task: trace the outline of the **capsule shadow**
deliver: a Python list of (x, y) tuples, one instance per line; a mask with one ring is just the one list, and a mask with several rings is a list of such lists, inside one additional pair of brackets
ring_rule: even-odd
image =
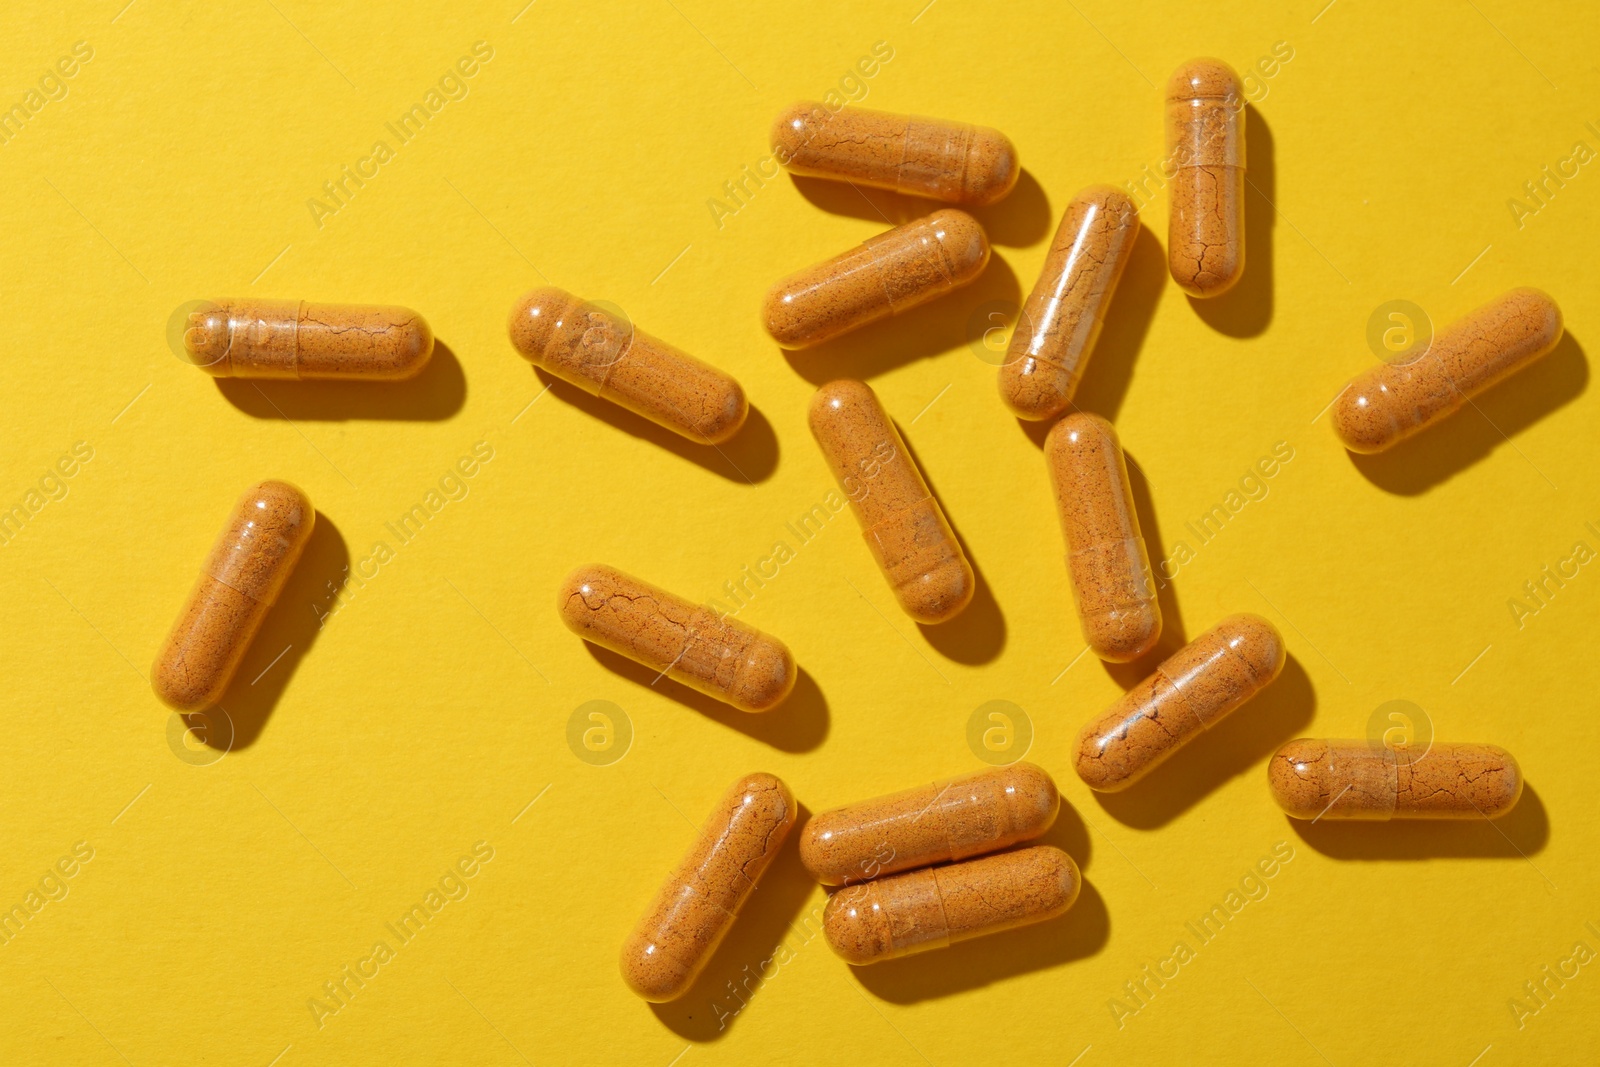
[(1247, 338), (1260, 335), (1271, 322), (1274, 311), (1274, 231), (1276, 223), (1276, 201), (1274, 144), (1270, 129), (1258, 108), (1253, 105), (1246, 108), (1245, 267), (1240, 279), (1231, 290), (1211, 298), (1187, 298), (1197, 315), (1215, 330), (1232, 337)]
[[(321, 633), (330, 580), (337, 586), (345, 578), (350, 559), (347, 545), (337, 527), (319, 510), (311, 535), (296, 567), (269, 613), (218, 707), (232, 724), (231, 732), (216, 726), (193, 733), (210, 747), (223, 751), (247, 748), (257, 740), (293, 675)], [(199, 713), (193, 721), (207, 722), (209, 713)]]
[(593, 643), (585, 642), (587, 650), (605, 668), (737, 731), (786, 752), (805, 752), (817, 748), (827, 736), (830, 718), (827, 700), (814, 679), (803, 667), (798, 669), (796, 683), (789, 696), (780, 704), (766, 712), (754, 713), (745, 712), (714, 699), (632, 660)]
[(1101, 661), (1104, 669), (1125, 690), (1130, 689), (1154, 671), (1162, 662), (1188, 643), (1189, 639), (1178, 605), (1175, 582), (1167, 578), (1162, 570), (1164, 558), (1161, 554), (1164, 545), (1150, 492), (1149, 484), (1141, 467), (1125, 449), (1130, 488), (1141, 531), (1151, 558), (1152, 573), (1162, 620), (1161, 634), (1154, 646), (1137, 660), (1122, 664)]
[(697, 444), (613, 402), (599, 398), (535, 367), (535, 374), (556, 397), (589, 415), (602, 420), (623, 432), (648, 441), (729, 480), (754, 484), (764, 481), (775, 471), (778, 462), (779, 446), (772, 424), (752, 403), (745, 423), (733, 438), (720, 444)]
[(402, 381), (292, 381), (219, 378), (214, 381), (222, 396), (241, 411), (255, 418), (301, 421), (393, 420), (414, 421), (439, 421), (453, 416), (463, 407), (466, 395), (466, 381), (460, 361), (446, 344), (436, 339), (432, 357), (416, 377)]
[(818, 886), (799, 862), (797, 843), (799, 831), (811, 813), (801, 804), (793, 831), (753, 891), (728, 934), (690, 990), (672, 1002), (649, 1005), (659, 1021), (685, 1040), (702, 1043), (714, 1042), (726, 1036), (746, 1010), (758, 1011), (763, 984), (779, 978), (783, 968), (820, 935), (823, 901), (814, 902), (810, 914), (797, 924)]
[(1288, 655), (1282, 674), (1268, 687), (1209, 730), (1205, 730), (1144, 779), (1123, 792), (1094, 794), (1103, 808), (1121, 823), (1140, 829), (1154, 829), (1166, 825), (1230, 779), (1248, 771), (1269, 757), (1281, 744), (1300, 735), (1311, 720), (1316, 706), (1315, 694), (1305, 670), (1293, 655)]
[(897, 1004), (910, 1004), (971, 991), (1023, 974), (1047, 970), (1098, 954), (1109, 941), (1110, 921), (1105, 902), (1092, 884), (1085, 881), (1072, 908), (1060, 917), (1037, 924), (977, 938), (944, 948), (867, 966), (850, 967), (860, 984), (879, 998)]
[(1030, 246), (1048, 235), (1051, 218), (1050, 204), (1045, 190), (1031, 172), (1023, 168), (1012, 191), (1000, 201), (986, 206), (965, 206), (868, 187), (859, 183), (793, 175), (791, 179), (796, 189), (807, 201), (829, 213), (862, 219), (891, 228), (946, 208), (966, 211), (978, 219), (993, 244), (1015, 247)]
[(1549, 836), (1548, 813), (1532, 785), (1524, 783), (1524, 791), (1515, 808), (1498, 819), (1476, 818), (1469, 820), (1393, 820), (1386, 823), (1324, 819), (1313, 822), (1285, 817), (1305, 843), (1323, 855), (1340, 860), (1369, 861), (1420, 860), (1439, 858), (1468, 858), (1525, 860), (1543, 850)]
[(1388, 492), (1406, 496), (1420, 495), (1470, 467), (1537, 421), (1578, 398), (1585, 391), (1589, 376), (1587, 361), (1581, 345), (1569, 331), (1547, 356), (1475, 399), (1439, 423), (1385, 452), (1370, 454), (1347, 453), (1352, 463), (1369, 481)]

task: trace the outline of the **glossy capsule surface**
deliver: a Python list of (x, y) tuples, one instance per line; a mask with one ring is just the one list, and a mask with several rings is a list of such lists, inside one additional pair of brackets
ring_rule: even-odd
[(741, 385), (731, 376), (640, 330), (615, 312), (554, 287), (540, 287), (524, 295), (512, 309), (509, 325), (510, 338), (519, 352), (538, 367), (595, 396), (615, 403), (697, 443), (721, 443), (736, 434), (748, 415), (748, 403)]
[(1037, 421), (1054, 417), (1069, 407), (1102, 328), (1103, 321), (1140, 231), (1137, 209), (1127, 194), (1110, 186), (1094, 186), (1081, 191), (1067, 206), (1039, 277), (1023, 307), (998, 376), (1001, 397), (1016, 416)]
[(904, 611), (919, 623), (933, 624), (951, 619), (966, 607), (975, 592), (975, 575), (948, 522), (875, 393), (864, 382), (841, 379), (821, 387), (810, 404), (809, 425), (841, 490), (847, 495), (870, 550)]
[(799, 847), (802, 864), (823, 885), (841, 885), (940, 862), (965, 859), (1042, 835), (1055, 822), (1061, 802), (1055, 783), (1046, 772), (1031, 763), (1020, 762), (867, 800), (814, 815), (803, 828)]
[(417, 375), (431, 358), (435, 340), (427, 323), (414, 311), (403, 307), (315, 304), (303, 301), (243, 300), (208, 302), (190, 311), (181, 335), (187, 359), (212, 376), (264, 379), (336, 379), (403, 380)]
[(1206, 298), (1223, 294), (1239, 280), (1245, 267), (1245, 97), (1240, 79), (1230, 66), (1218, 59), (1198, 58), (1179, 67), (1168, 81), (1166, 99), (1167, 171), (1173, 175), (1169, 186), (1169, 273), (1180, 288), (1193, 297)]
[(795, 684), (798, 668), (784, 643), (733, 618), (719, 618), (715, 612), (606, 565), (587, 565), (576, 570), (563, 582), (556, 605), (567, 628), (585, 640), (617, 653), (711, 697), (748, 712), (768, 711), (787, 697)]
[(982, 226), (969, 215), (954, 209), (945, 209), (877, 235), (847, 252), (779, 281), (768, 293), (763, 308), (763, 322), (770, 335), (784, 348), (801, 349), (817, 345), (882, 318), (901, 313), (978, 279), (988, 262), (991, 248)]
[(788, 786), (771, 774), (754, 773), (741, 778), (721, 797), (683, 860), (666, 879), (645, 914), (628, 937), (620, 953), (620, 973), (631, 990), (646, 1001), (667, 1002), (687, 992), (737, 918), (739, 912), (786, 838), (797, 816), (797, 806)]
[(1422, 355), (1406, 363), (1381, 363), (1351, 381), (1333, 405), (1333, 426), (1347, 449), (1359, 453), (1374, 453), (1390, 447), (1452, 414), (1470, 399), (1551, 352), (1561, 340), (1564, 330), (1562, 313), (1551, 297), (1532, 287), (1511, 290), (1436, 333)]
[(1390, 748), (1368, 740), (1297, 739), (1281, 747), (1268, 764), (1269, 785), (1275, 800), (1288, 816), (1304, 820), (1470, 819), (1503, 815), (1518, 803), (1524, 780), (1516, 760), (1504, 749), (1494, 745), (1434, 743), (1425, 748)]
[(1081, 888), (1081, 875), (1071, 856), (1052, 846), (1036, 846), (942, 866), (919, 869), (840, 889), (829, 900), (823, 918), (824, 934), (834, 953), (853, 965), (867, 965), (1058, 917), (1074, 904)]
[(1067, 551), (1067, 563), (1084, 639), (1096, 656), (1110, 662), (1130, 662), (1151, 649), (1161, 634), (1162, 621), (1145, 541), (1140, 531), (1124, 456), (1114, 428), (1100, 416), (1079, 412), (1060, 420), (1047, 435), (1044, 451)]
[(277, 599), (312, 534), (316, 512), (302, 490), (282, 481), (264, 481), (248, 489), (239, 499), (201, 568), (201, 573), (156, 658), (151, 673), (152, 689), (163, 702), (178, 711), (196, 711), (212, 706), (221, 698), (273, 603)]
[(846, 181), (963, 205), (983, 205), (997, 201), (1011, 191), (1021, 173), (1016, 151), (1010, 140), (998, 130), (937, 119), (847, 107), (832, 112), (820, 102), (803, 101), (782, 113), (773, 124), (771, 144), (777, 160), (794, 174)]
[(1230, 616), (1164, 661), (1157, 670), (1085, 727), (1078, 739), (1075, 766), (1081, 779), (1096, 791), (1115, 792), (1131, 786), (1183, 746), (1254, 696), (1279, 676), (1287, 654), (1280, 634), (1267, 620), (1249, 613)]

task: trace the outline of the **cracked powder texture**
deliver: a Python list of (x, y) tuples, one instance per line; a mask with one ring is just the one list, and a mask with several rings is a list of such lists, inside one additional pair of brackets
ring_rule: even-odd
[(211, 303), (190, 313), (183, 338), (189, 360), (213, 376), (243, 378), (401, 380), (416, 376), (428, 362), (434, 349), (434, 335), (421, 316), (406, 307), (313, 304), (302, 301), (230, 300)]
[(1048, 774), (1033, 764), (1020, 762), (883, 796), (814, 815), (802, 830), (799, 849), (802, 864), (820, 883), (837, 886), (940, 862), (965, 859), (1042, 835), (1054, 822), (1061, 806), (1057, 787)]
[(852, 965), (866, 965), (1053, 918), (1070, 909), (1081, 888), (1081, 876), (1073, 858), (1054, 846), (1035, 846), (1016, 851), (912, 871), (842, 889), (833, 895), (824, 911), (824, 932), (832, 951)]
[(887, 316), (896, 315), (974, 281), (982, 273), (990, 258), (990, 245), (982, 226), (968, 214), (954, 209), (944, 209), (885, 232), (844, 253), (782, 280), (770, 290), (763, 305), (763, 322), (770, 335), (788, 350), (814, 346)]
[(730, 438), (742, 427), (749, 412), (744, 388), (731, 376), (635, 328), (629, 320), (556, 287), (539, 287), (524, 295), (511, 310), (509, 336), (519, 352), (538, 367), (595, 396), (621, 406), (699, 444), (718, 444)]
[(1167, 171), (1172, 173), (1169, 194), (1169, 271), (1174, 281), (1189, 295), (1200, 298), (1217, 296), (1231, 288), (1241, 276), (1245, 265), (1244, 207), (1245, 161), (1245, 99), (1238, 75), (1221, 60), (1200, 57), (1179, 67), (1168, 82), (1166, 97)]
[(1563, 315), (1552, 298), (1536, 288), (1515, 288), (1436, 333), (1423, 354), (1407, 363), (1381, 363), (1351, 381), (1333, 405), (1333, 426), (1347, 449), (1359, 453), (1374, 453), (1388, 448), (1453, 413), (1472, 398), (1549, 353), (1563, 336)]
[(790, 694), (796, 680), (798, 668), (784, 643), (732, 618), (720, 618), (715, 612), (605, 565), (586, 565), (569, 574), (558, 593), (557, 606), (565, 625), (578, 636), (644, 665), (702, 693), (749, 713), (772, 709)]
[(197, 711), (211, 706), (221, 698), (266, 615), (282, 589), (310, 537), (315, 522), (315, 511), (303, 491), (283, 481), (264, 481), (243, 493), (204, 563), (196, 583), (155, 660), (151, 673), (151, 687), (162, 701), (178, 711)]
[(1148, 651), (1160, 637), (1162, 622), (1146, 547), (1134, 508), (1125, 460), (1115, 430), (1103, 417), (1077, 412), (1059, 421), (1047, 435), (1044, 452), (1067, 549), (1067, 563), (1085, 641), (1099, 658), (1113, 662), (1130, 662)]
[(1424, 749), (1388, 748), (1375, 741), (1298, 739), (1283, 745), (1268, 762), (1268, 781), (1274, 799), (1289, 816), (1298, 819), (1370, 820), (1495, 818), (1509, 811), (1520, 797), (1524, 781), (1516, 760), (1505, 750), (1494, 745), (1434, 743)]
[(875, 393), (863, 382), (845, 379), (822, 385), (811, 402), (808, 423), (842, 492), (849, 498), (867, 544), (904, 611), (919, 623), (936, 624), (954, 617), (968, 605), (975, 591), (974, 573), (944, 515)]
[(849, 182), (970, 206), (990, 204), (1010, 192), (1021, 173), (1016, 150), (1010, 140), (998, 130), (936, 119), (848, 107), (832, 112), (820, 102), (800, 102), (778, 116), (770, 135), (774, 154), (792, 173)]
[(628, 987), (647, 1001), (666, 1002), (684, 994), (707, 963), (786, 838), (796, 818), (798, 807), (788, 787), (777, 776), (754, 772), (738, 780), (720, 800), (685, 857), (664, 882), (650, 906), (620, 950), (620, 971)]
[(1266, 619), (1247, 613), (1230, 616), (1164, 661), (1157, 670), (1084, 728), (1078, 739), (1075, 766), (1081, 779), (1096, 791), (1121, 791), (1139, 780), (1190, 740), (1247, 701), (1276, 678), (1285, 664), (1286, 652), (1280, 633)]
[(1084, 189), (1068, 205), (1035, 286), (1023, 306), (998, 377), (1001, 397), (1016, 416), (1034, 421), (1055, 417), (1069, 406), (1100, 333), (1106, 312), (1140, 230), (1136, 208), (1130, 198), (1112, 186), (1099, 185)]

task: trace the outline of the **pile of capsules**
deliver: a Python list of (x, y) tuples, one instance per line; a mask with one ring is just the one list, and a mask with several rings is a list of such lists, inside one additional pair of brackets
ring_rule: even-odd
[[(821, 884), (836, 886), (823, 920), (828, 943), (852, 965), (873, 963), (1061, 915), (1076, 901), (1081, 877), (1071, 857), (1047, 844), (1004, 851), (1047, 832), (1061, 806), (1056, 784), (1040, 767), (1019, 763), (817, 814), (801, 832), (801, 862)], [(809, 407), (809, 425), (903, 611), (931, 626), (956, 617), (974, 597), (975, 573), (893, 422), (866, 383), (844, 379), (822, 386)], [(508, 327), (516, 350), (546, 372), (700, 443), (717, 444), (739, 432), (749, 410), (741, 385), (728, 375), (640, 331), (614, 312), (555, 288), (539, 288), (516, 303)], [(1103, 661), (1131, 663), (1155, 646), (1163, 624), (1118, 435), (1104, 418), (1074, 410), (1051, 427), (1044, 448), (1085, 641)], [(556, 597), (561, 620), (577, 635), (745, 712), (767, 712), (790, 695), (798, 670), (786, 645), (767, 634), (606, 565), (586, 565), (569, 575)], [(688, 991), (791, 830), (799, 809), (778, 778), (757, 772), (736, 781), (623, 947), (621, 969), (629, 988), (650, 1001), (668, 1001)], [(153, 689), (172, 708), (192, 712), (217, 702), (309, 538), (316, 512), (296, 487), (273, 480), (252, 487), (238, 503), (153, 667)], [(1435, 743), (1423, 753), (1359, 740), (1294, 740), (1269, 760), (1269, 789), (1294, 819), (1495, 818), (1516, 805), (1523, 779), (1512, 755), (1493, 745)], [(1115, 187), (1091, 186), (1071, 200), (1014, 332), (998, 380), (1005, 403), (1022, 419), (1053, 419), (1068, 410), (1140, 228), (1134, 203)], [(1283, 638), (1265, 618), (1232, 615), (1175, 653), (1081, 732), (1074, 769), (1094, 791), (1124, 790), (1274, 681), (1286, 664)], [(970, 207), (1004, 198), (1020, 174), (1015, 147), (996, 129), (807, 102), (780, 115), (771, 133), (776, 158), (794, 174), (863, 184)], [(396, 380), (414, 376), (430, 358), (434, 340), (423, 318), (406, 309), (237, 300), (199, 305), (181, 321), (186, 355), (213, 375), (256, 378)], [(1544, 292), (1517, 288), (1435, 335), (1425, 352), (1405, 363), (1382, 363), (1351, 382), (1334, 404), (1334, 427), (1350, 451), (1379, 452), (1427, 427), (1553, 349), (1563, 334), (1561, 312)], [(948, 207), (890, 230), (774, 285), (761, 312), (769, 334), (786, 349), (813, 346), (968, 285), (986, 269), (991, 247), (978, 220)], [(1200, 58), (1180, 66), (1167, 85), (1165, 108), (1170, 192), (1169, 271), (1190, 297), (1214, 298), (1238, 282), (1244, 266), (1245, 102), (1239, 77), (1222, 61)]]

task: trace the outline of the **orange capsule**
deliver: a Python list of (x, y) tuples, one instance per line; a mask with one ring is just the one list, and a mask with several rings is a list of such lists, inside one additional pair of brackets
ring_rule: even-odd
[(949, 620), (966, 608), (975, 591), (975, 575), (943, 513), (874, 392), (862, 381), (840, 380), (821, 386), (810, 405), (809, 425), (842, 491), (849, 499), (869, 547), (904, 611), (918, 622), (932, 624)]
[(1504, 749), (1494, 745), (1434, 743), (1425, 748), (1389, 747), (1363, 740), (1296, 739), (1281, 747), (1268, 764), (1269, 785), (1275, 800), (1288, 816), (1304, 820), (1466, 819), (1502, 816), (1518, 803), (1524, 780), (1516, 760)]
[(1075, 413), (1059, 421), (1046, 437), (1045, 454), (1067, 550), (1067, 562), (1085, 641), (1098, 657), (1109, 662), (1130, 662), (1147, 652), (1160, 637), (1162, 621), (1146, 546), (1140, 530), (1123, 453), (1114, 428), (1105, 420), (1093, 414)]
[(982, 226), (969, 215), (954, 209), (945, 209), (877, 235), (853, 249), (782, 280), (769, 291), (763, 307), (763, 321), (770, 335), (787, 349), (801, 349), (817, 345), (882, 318), (897, 315), (978, 279), (990, 258), (990, 245)]
[(1237, 73), (1220, 59), (1200, 58), (1187, 62), (1176, 70), (1167, 84), (1166, 115), (1167, 170), (1173, 174), (1169, 189), (1169, 270), (1174, 281), (1189, 295), (1199, 298), (1216, 297), (1234, 286), (1245, 267), (1245, 97)]
[(633, 327), (631, 321), (553, 286), (531, 290), (513, 307), (509, 325), (510, 338), (518, 351), (535, 365), (597, 397), (613, 402), (697, 443), (721, 443), (739, 431), (748, 414), (748, 403), (741, 385), (729, 375)]
[(401, 380), (416, 376), (428, 362), (434, 349), (434, 337), (427, 323), (416, 312), (402, 307), (314, 304), (303, 301), (245, 300), (189, 304), (182, 335), (185, 358), (213, 376), (264, 379), (330, 379)]
[(221, 698), (267, 614), (290, 575), (312, 533), (316, 513), (303, 491), (283, 481), (265, 481), (250, 488), (239, 500), (203, 565), (199, 578), (155, 660), (151, 674), (152, 688), (162, 701), (178, 711), (196, 711), (212, 706)]

